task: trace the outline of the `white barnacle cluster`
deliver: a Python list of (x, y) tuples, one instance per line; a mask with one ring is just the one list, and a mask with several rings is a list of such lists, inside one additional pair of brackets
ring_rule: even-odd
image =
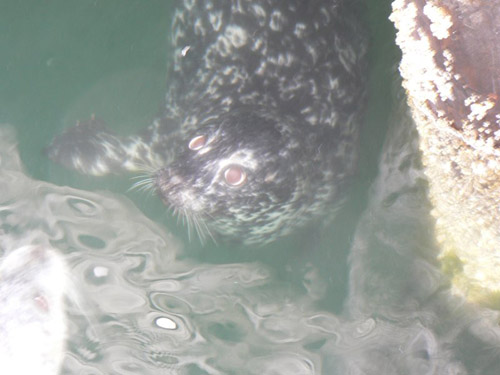
[[(457, 2), (456, 6), (446, 8), (445, 2), (426, 1), (422, 8), (409, 0), (395, 0), (393, 4), (392, 20), (398, 29), (397, 42), (403, 53), (400, 69), (419, 135), (419, 143), (426, 176), (429, 181), (429, 197), (433, 205), (432, 215), (436, 218), (435, 235), (441, 246), (441, 259), (453, 258), (460, 262), (459, 270), (453, 271), (452, 280), (454, 291), (476, 301), (498, 292), (500, 286), (498, 253), (500, 233), (498, 227), (500, 192), (498, 188), (498, 179), (500, 168), (500, 153), (497, 147), (500, 136), (498, 129), (500, 117), (497, 113), (497, 97), (492, 87), (477, 82), (476, 77), (496, 73), (494, 65), (475, 63), (474, 58), (463, 51), (480, 51), (490, 43), (498, 43), (494, 37), (485, 40), (481, 48), (470, 44), (484, 33), (490, 34), (490, 23), (480, 21), (486, 9), (469, 2)], [(458, 99), (458, 94), (467, 93), (464, 99)]]
[[(477, 152), (484, 153), (484, 155), (490, 155), (497, 158), (500, 157), (500, 151), (496, 149), (495, 144), (499, 139), (494, 135), (499, 132), (493, 132), (494, 128), (498, 127), (499, 121), (490, 122), (490, 118), (494, 118), (496, 102), (493, 98), (482, 96), (484, 95), (471, 94), (462, 102), (467, 111), (462, 123), (461, 138), (466, 144)], [(481, 164), (487, 162), (487, 160), (480, 160)]]
[[(419, 15), (417, 6), (413, 3), (409, 3), (403, 0), (397, 0), (393, 2), (393, 12), (390, 18), (395, 24), (398, 29), (396, 42), (400, 47), (403, 53), (400, 69), (402, 75), (405, 79), (404, 85), (407, 91), (412, 93), (412, 100), (417, 101), (416, 106), (425, 112), (426, 106), (422, 104), (428, 101), (435, 104), (438, 101), (454, 100), (452, 79), (453, 75), (449, 68), (443, 69), (437, 65), (435, 59), (437, 51), (433, 49), (431, 41), (431, 35), (427, 34), (418, 26), (417, 21)], [(429, 10), (426, 12), (431, 15), (435, 19), (436, 13)], [(441, 39), (445, 34), (441, 32), (438, 34)], [(444, 55), (444, 61), (450, 61), (449, 54), (447, 59)]]
[(495, 102), (489, 99), (483, 100), (479, 100), (478, 95), (473, 94), (464, 100), (465, 107), (469, 107), (469, 113), (467, 117), (470, 121), (479, 121), (483, 120), (486, 115), (487, 115), (489, 110), (495, 106)]
[(430, 28), (433, 35), (438, 39), (447, 39), (450, 35), (450, 29), (453, 24), (451, 17), (443, 7), (440, 7), (430, 2), (427, 2), (423, 9), (424, 14), (427, 16), (431, 23)]

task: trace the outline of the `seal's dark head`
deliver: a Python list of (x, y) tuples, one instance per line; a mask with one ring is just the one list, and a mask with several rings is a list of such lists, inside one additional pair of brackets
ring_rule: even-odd
[[(305, 127), (290, 123), (291, 119), (246, 110), (227, 113), (208, 121), (187, 139), (183, 150), (171, 164), (157, 172), (154, 178), (157, 191), (166, 204), (185, 217), (187, 222), (198, 231), (202, 239), (213, 230), (225, 236), (233, 237), (247, 244), (267, 243), (291, 230), (299, 219), (310, 202), (303, 197), (314, 192), (307, 191), (309, 180), (316, 171), (310, 171), (311, 151), (318, 152), (308, 147), (308, 134), (295, 134)], [(317, 145), (317, 139), (310, 143)]]

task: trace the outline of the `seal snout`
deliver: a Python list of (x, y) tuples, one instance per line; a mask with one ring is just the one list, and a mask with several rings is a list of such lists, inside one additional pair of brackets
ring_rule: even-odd
[(154, 185), (157, 191), (164, 203), (170, 206), (182, 207), (185, 203), (182, 192), (186, 190), (186, 182), (184, 178), (175, 173), (169, 168), (163, 168), (157, 172), (154, 177)]
[(168, 195), (168, 192), (172, 191), (174, 187), (179, 186), (184, 181), (180, 177), (176, 175), (172, 175), (171, 170), (167, 168), (163, 168), (155, 173), (154, 180), (154, 184), (157, 191), (162, 195)]

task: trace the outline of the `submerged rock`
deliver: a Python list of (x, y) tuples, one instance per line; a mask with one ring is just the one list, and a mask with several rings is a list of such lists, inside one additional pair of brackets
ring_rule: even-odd
[(433, 207), (432, 214), (436, 220), (435, 229), (437, 239), (441, 247), (440, 257), (443, 269), (452, 277), (454, 291), (473, 301), (478, 301), (498, 307), (500, 284), (500, 224), (500, 108), (497, 91), (500, 84), (500, 27), (496, 21), (500, 16), (500, 2), (396, 0), (393, 4), (392, 20), (398, 30), (396, 41), (403, 53), (400, 70), (420, 139), (419, 143), (426, 175), (429, 181), (429, 194)]

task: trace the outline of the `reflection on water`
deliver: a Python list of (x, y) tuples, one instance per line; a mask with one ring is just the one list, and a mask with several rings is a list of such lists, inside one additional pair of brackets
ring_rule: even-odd
[[(162, 227), (154, 223), (126, 199), (111, 193), (92, 193), (33, 180), (23, 170), (16, 151), (16, 142), (7, 128), (0, 130), (0, 218), (2, 263), (0, 274), (0, 374), (9, 373), (5, 367), (29, 365), (39, 374), (53, 374), (58, 355), (45, 362), (47, 347), (56, 349), (66, 331), (61, 374), (391, 374), (500, 374), (500, 335), (497, 312), (466, 304), (450, 294), (448, 282), (436, 263), (425, 181), (417, 158), (416, 135), (403, 107), (394, 116), (378, 171), (379, 175), (371, 189), (369, 205), (357, 223), (350, 251), (349, 293), (342, 313), (334, 314), (318, 306), (329, 306), (324, 288), (343, 282), (337, 271), (324, 272), (339, 262), (337, 250), (317, 255), (318, 261), (307, 264), (301, 287), (281, 277), (271, 263), (261, 264), (256, 252), (246, 256), (252, 262), (199, 262)], [(9, 17), (17, 22), (4, 22), (16, 37), (8, 49), (6, 74), (31, 77), (22, 83), (33, 96), (20, 96), (10, 87), (2, 92), (2, 110), (20, 112), (16, 126), (26, 126), (20, 147), (36, 149), (27, 160), (33, 172), (39, 154), (34, 141), (51, 135), (41, 133), (49, 124), (58, 123), (59, 111), (65, 111), (73, 97), (66, 91), (56, 91), (57, 85), (74, 86), (74, 80), (86, 86), (90, 78), (84, 74), (78, 81), (76, 72), (93, 65), (109, 46), (107, 29), (120, 31), (114, 22), (123, 21), (127, 27), (125, 49), (165, 32), (163, 25), (146, 37), (137, 20), (122, 16), (141, 10), (147, 13), (147, 24), (155, 25), (148, 10), (139, 2), (130, 10), (118, 3), (103, 13), (104, 2), (88, 2), (103, 19), (102, 25), (83, 16), (79, 8), (74, 20), (68, 16), (69, 9), (58, 3), (51, 9), (39, 4), (54, 18)], [(22, 262), (33, 260), (22, 249), (33, 242), (49, 250), (47, 258), (66, 262), (69, 281), (49, 262), (36, 262), (16, 273), (7, 257)], [(101, 49), (81, 52), (85, 40), (67, 38), (62, 48), (51, 45), (60, 40), (52, 33), (72, 35), (60, 30), (76, 30), (78, 22), (86, 24), (102, 40)], [(114, 92), (100, 93), (102, 86), (88, 92), (78, 115), (71, 114), (68, 126), (78, 117), (87, 117), (94, 107), (86, 101), (114, 98)], [(144, 81), (144, 75), (119, 71), (118, 60), (130, 60), (115, 53), (109, 63), (113, 81), (122, 83), (127, 75)], [(32, 34), (40, 35), (36, 23), (47, 25), (45, 42), (34, 46)], [(49, 67), (36, 60), (52, 50), (59, 51)], [(66, 321), (56, 302), (66, 286)], [(19, 68), (30, 63), (44, 68), (29, 75)], [(162, 93), (152, 93), (151, 85), (147, 85), (148, 101), (156, 104)], [(375, 130), (368, 129), (369, 144), (376, 143)], [(118, 113), (127, 119), (136, 112), (119, 109)], [(379, 2), (371, 2), (372, 12), (380, 12)], [(72, 24), (66, 29), (54, 25), (54, 21)], [(75, 57), (67, 61), (62, 51), (69, 50)], [(137, 54), (149, 62), (155, 60), (147, 53)], [(160, 46), (156, 53), (163, 56), (163, 41), (154, 42)], [(314, 250), (306, 237), (307, 256)], [(46, 95), (48, 86), (59, 95)], [(387, 51), (379, 46), (375, 49), (381, 56)], [(282, 258), (284, 268), (294, 260)], [(130, 123), (148, 123), (150, 117)], [(164, 62), (158, 59), (161, 77)], [(138, 87), (135, 81), (124, 87)], [(103, 101), (103, 108), (114, 107)], [(387, 111), (381, 104), (377, 110)]]
[(442, 273), (436, 260), (438, 250), (433, 240), (433, 223), (429, 213), (431, 208), (427, 198), (427, 187), (420, 161), (416, 129), (410, 117), (408, 108), (404, 104), (405, 100), (399, 88), (399, 94), (379, 166), (379, 174), (371, 189), (369, 204), (358, 224), (350, 255), (350, 292), (345, 311), (354, 320), (373, 319), (372, 340), (351, 345), (346, 357), (350, 373), (421, 374), (495, 374), (500, 372), (500, 362), (497, 355), (500, 344), (500, 330), (498, 326), (498, 312), (483, 309), (467, 304), (461, 299), (451, 295), (449, 281)]
[(29, 245), (37, 239), (26, 236), (18, 243), (4, 234), (1, 238), (2, 247), (7, 250), (2, 257), (0, 265), (0, 373), (14, 375), (36, 374), (47, 375), (57, 374), (62, 360), (66, 326), (63, 298), (66, 287), (66, 270), (60, 255), (45, 244)]
[(271, 269), (257, 262), (236, 264), (210, 265), (182, 259), (182, 250), (171, 236), (144, 216), (129, 202), (106, 193), (91, 193), (33, 180), (24, 174), (18, 162), (13, 139), (8, 136), (8, 128), (0, 134), (2, 207), (1, 226), (4, 231), (21, 238), (27, 233), (34, 230), (63, 255), (70, 270), (71, 286), (67, 293), (69, 297), (66, 353), (62, 374), (93, 373), (139, 373), (144, 374), (197, 373), (291, 373), (304, 374), (323, 373), (326, 343), (337, 340), (339, 320), (334, 315), (315, 309), (313, 299), (276, 279)]
[[(37, 239), (57, 249), (69, 268), (66, 351), (61, 374), (378, 374), (496, 374), (500, 369), (498, 357), (500, 342), (497, 313), (468, 305), (450, 294), (449, 287), (436, 262), (425, 184), (418, 159), (415, 130), (403, 107), (394, 116), (379, 168), (379, 175), (370, 192), (370, 203), (357, 225), (350, 256), (349, 294), (342, 316), (318, 308), (316, 297), (277, 278), (272, 267), (258, 262), (225, 264), (205, 264), (190, 258), (173, 236), (147, 218), (126, 199), (107, 193), (92, 193), (33, 180), (23, 172), (8, 127), (0, 132), (0, 225), (4, 234), (20, 240), (35, 232)], [(53, 338), (56, 332), (48, 329), (37, 331)], [(28, 271), (19, 276), (27, 281), (33, 275)], [(0, 316), (4, 321), (16, 317), (10, 313)], [(9, 295), (4, 282), (1, 294)], [(54, 282), (54, 291), (62, 286)]]
[(400, 96), (397, 100), (399, 106), (393, 115), (379, 166), (379, 174), (370, 191), (369, 205), (358, 224), (350, 255), (350, 291), (346, 311), (352, 319), (372, 319), (373, 331), (357, 345), (353, 342), (347, 354), (349, 370), (356, 374), (373, 373), (374, 368), (385, 374), (467, 374), (466, 368), (453, 348), (458, 326), (463, 324), (461, 302), (451, 299), (446, 281), (435, 260), (435, 249), (432, 239), (432, 223), (429, 216), (430, 206), (426, 197), (426, 185), (419, 158), (417, 133), (404, 105), (404, 98)]

